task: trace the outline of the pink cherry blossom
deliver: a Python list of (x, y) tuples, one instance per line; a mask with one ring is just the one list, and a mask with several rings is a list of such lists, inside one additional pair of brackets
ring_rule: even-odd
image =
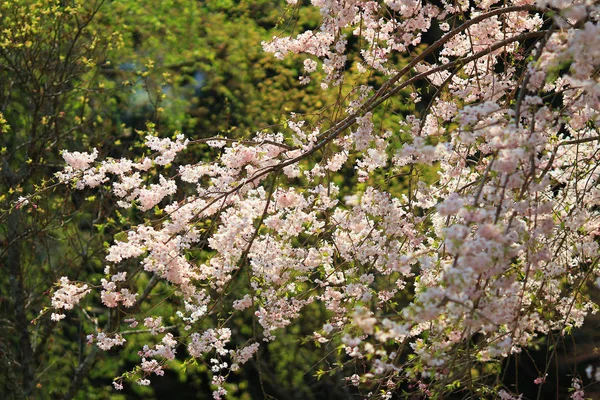
[[(121, 233), (108, 249), (106, 274), (98, 289), (104, 306), (135, 314), (124, 320), (127, 330), (142, 322), (154, 341), (142, 347), (137, 384), (148, 385), (150, 374), (162, 375), (180, 342), (191, 358), (204, 360), (211, 368), (214, 399), (225, 397), (224, 381), (282, 331), (297, 321), (312, 303), (323, 308), (322, 320), (311, 336), (318, 345), (338, 347), (346, 361), (361, 365), (346, 378), (352, 386), (378, 384), (380, 398), (391, 398), (396, 387), (410, 387), (416, 396), (443, 395), (451, 379), (461, 379), (452, 368), (467, 365), (477, 368), (520, 352), (543, 334), (563, 335), (584, 323), (586, 315), (599, 307), (587, 296), (587, 287), (600, 279), (600, 210), (599, 138), (596, 127), (600, 121), (600, 50), (599, 6), (588, 2), (555, 1), (459, 2), (312, 0), (323, 20), (317, 28), (266, 41), (262, 47), (278, 59), (299, 54), (302, 83), (320, 76), (322, 89), (337, 95), (336, 117), (310, 118), (297, 114), (286, 115), (285, 127), (258, 132), (243, 140), (217, 137), (192, 141), (177, 133), (174, 139), (162, 138), (150, 128), (144, 144), (154, 153), (147, 158), (95, 161), (99, 153), (63, 152), (67, 166), (56, 176), (64, 182), (73, 182), (78, 189), (110, 185), (117, 207), (137, 207), (146, 220)], [(144, 294), (134, 292), (140, 275), (165, 284), (178, 307), (173, 315), (141, 315), (135, 307)], [(51, 300), (55, 311), (72, 310), (92, 286), (72, 283), (64, 276)], [(253, 334), (244, 345), (236, 346), (237, 336), (225, 315), (253, 317)], [(208, 143), (211, 160), (181, 165), (178, 155), (197, 143)], [(105, 351), (126, 341), (115, 327), (113, 332), (98, 333), (90, 339)], [(518, 399), (522, 396), (497, 387), (487, 387), (499, 399)], [(402, 116), (395, 106), (418, 101), (422, 105)], [(583, 398), (582, 382), (574, 379), (572, 398)], [(547, 372), (542, 370), (533, 383), (544, 385)], [(187, 333), (176, 336), (162, 320)], [(54, 312), (50, 318), (57, 321), (65, 316)]]

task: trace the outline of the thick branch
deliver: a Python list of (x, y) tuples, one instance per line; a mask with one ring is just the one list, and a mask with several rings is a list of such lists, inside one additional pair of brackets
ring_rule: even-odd
[[(13, 305), (15, 326), (19, 345), (19, 353), (18, 357), (21, 365), (21, 373), (23, 393), (28, 396), (31, 390), (34, 379), (33, 368), (33, 353), (28, 330), (29, 324), (26, 314), (25, 304), (26, 304), (24, 288), (20, 246), (18, 243), (14, 243), (8, 248), (4, 262), (8, 269)], [(8, 230), (8, 237), (14, 237), (20, 234), (19, 229), (22, 225), (20, 219), (21, 214), (18, 210), (9, 215), (7, 220)]]

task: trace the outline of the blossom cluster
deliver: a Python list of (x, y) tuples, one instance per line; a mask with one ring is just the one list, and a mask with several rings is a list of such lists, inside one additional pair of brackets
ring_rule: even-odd
[[(62, 277), (58, 284), (58, 289), (53, 293), (51, 303), (53, 308), (58, 311), (61, 310), (72, 310), (81, 300), (84, 297), (91, 291), (87, 284), (80, 285), (80, 284), (71, 283), (67, 277)], [(53, 321), (58, 321), (65, 318), (67, 315), (60, 313), (52, 313), (51, 317)]]
[[(347, 361), (365, 364), (363, 377), (353, 373), (347, 380), (356, 387), (367, 381), (386, 384), (385, 398), (406, 381), (419, 393), (429, 395), (468, 378), (452, 368), (456, 365), (482, 365), (521, 351), (538, 336), (579, 327), (598, 306), (585, 296), (585, 288), (600, 277), (600, 155), (598, 151), (600, 115), (600, 6), (580, 0), (440, 2), (440, 6), (417, 0), (403, 1), (313, 0), (323, 19), (318, 31), (305, 31), (294, 37), (277, 37), (263, 45), (279, 59), (289, 53), (306, 54), (302, 69), (308, 75), (321, 67), (326, 74), (321, 86), (347, 84), (346, 65), (354, 61), (360, 74), (379, 74), (388, 80), (379, 87), (360, 85), (341, 101), (345, 114), (334, 122), (310, 122), (292, 114), (284, 132), (258, 132), (249, 140), (201, 139), (216, 156), (210, 161), (181, 165), (173, 176), (160, 172), (192, 143), (179, 134), (175, 140), (148, 135), (145, 145), (155, 153), (136, 160), (107, 160), (92, 164), (99, 153), (62, 153), (68, 165), (58, 176), (80, 189), (109, 183), (120, 207), (160, 211), (161, 219), (131, 227), (110, 245), (106, 260), (120, 272), (103, 278), (101, 299), (107, 307), (131, 307), (139, 298), (123, 285), (127, 260), (138, 260), (145, 273), (165, 281), (182, 300), (176, 323), (190, 333), (179, 338), (192, 358), (210, 360), (216, 399), (226, 394), (224, 379), (260, 350), (261, 342), (276, 340), (277, 333), (299, 318), (310, 303), (324, 309), (323, 325), (312, 337), (320, 344), (343, 347)], [(377, 110), (417, 81), (436, 92), (420, 112), (399, 119), (396, 130), (382, 129)], [(163, 341), (141, 352), (142, 385), (149, 384), (149, 375), (162, 375), (165, 362), (174, 358), (177, 341), (162, 325), (161, 316), (145, 316), (144, 326)], [(228, 320), (216, 320), (212, 311), (218, 306), (256, 321), (251, 345), (237, 347)], [(64, 280), (52, 301), (55, 308), (71, 309), (89, 289)], [(348, 59), (350, 36), (362, 38), (359, 56)], [(123, 342), (117, 332), (111, 341), (99, 335), (95, 339), (103, 350)], [(332, 177), (355, 176), (358, 183), (349, 191)], [(441, 36), (422, 51), (425, 32)], [(394, 55), (409, 55), (411, 61), (400, 69)], [(583, 396), (581, 381), (574, 381), (575, 399)], [(498, 398), (518, 398), (516, 394), (500, 389)], [(522, 44), (529, 40), (538, 41), (530, 49)], [(212, 328), (199, 328), (209, 321)]]

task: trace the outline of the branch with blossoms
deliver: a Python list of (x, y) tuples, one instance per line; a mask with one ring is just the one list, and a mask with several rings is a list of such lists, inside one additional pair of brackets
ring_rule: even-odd
[[(586, 314), (598, 308), (585, 294), (598, 278), (600, 219), (600, 157), (596, 127), (600, 120), (600, 31), (597, 5), (564, 2), (510, 3), (499, 5), (485, 1), (438, 6), (422, 2), (332, 0), (316, 2), (323, 19), (320, 29), (263, 43), (265, 49), (281, 59), (288, 53), (306, 54), (304, 83), (319, 65), (325, 71), (322, 88), (349, 92), (338, 101), (346, 113), (329, 125), (290, 118), (285, 132), (258, 132), (249, 140), (210, 138), (190, 141), (180, 134), (169, 140), (147, 131), (145, 144), (154, 154), (143, 158), (96, 161), (98, 153), (63, 152), (67, 165), (57, 177), (77, 188), (110, 186), (119, 206), (143, 211), (149, 220), (117, 235), (109, 249), (100, 298), (105, 306), (127, 316), (132, 330), (141, 322), (158, 340), (140, 350), (141, 365), (128, 377), (145, 386), (174, 359), (178, 346), (185, 346), (191, 360), (209, 360), (215, 399), (226, 395), (225, 380), (303, 314), (309, 305), (319, 305), (327, 315), (313, 337), (317, 343), (345, 350), (339, 372), (346, 373), (352, 363), (365, 372), (347, 377), (350, 384), (371, 392), (370, 397), (390, 398), (400, 389), (432, 397), (451, 392), (513, 399), (487, 368), (527, 347), (537, 337), (582, 326)], [(436, 90), (421, 115), (406, 115), (395, 130), (382, 129), (380, 109), (392, 106), (404, 89), (418, 85)], [(173, 331), (165, 334), (162, 317), (137, 312), (159, 280), (182, 302)], [(235, 348), (230, 320), (215, 312), (219, 310), (252, 317), (254, 335)], [(176, 174), (166, 175), (167, 168), (192, 144), (215, 155), (210, 161), (180, 165)], [(123, 333), (115, 329), (89, 338), (103, 351), (124, 343)], [(154, 277), (138, 298), (132, 289), (128, 260), (140, 260), (138, 278)], [(373, 74), (388, 78), (378, 89), (356, 83)], [(425, 49), (420, 48), (424, 33), (446, 32)], [(363, 40), (353, 60), (347, 37), (354, 35)], [(409, 171), (410, 187), (392, 187), (393, 180)], [(413, 54), (411, 61), (399, 69), (394, 60), (397, 54)], [(351, 176), (358, 183), (342, 188), (335, 179)], [(358, 76), (346, 71), (346, 63), (356, 60)], [(82, 285), (72, 297), (77, 301), (89, 290)], [(53, 302), (60, 303), (67, 286), (54, 294)]]

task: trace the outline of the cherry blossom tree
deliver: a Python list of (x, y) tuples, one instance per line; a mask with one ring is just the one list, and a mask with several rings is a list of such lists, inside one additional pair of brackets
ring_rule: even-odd
[[(562, 337), (582, 325), (587, 314), (598, 309), (588, 294), (599, 284), (600, 186), (599, 155), (600, 69), (600, 7), (591, 1), (545, 0), (427, 2), (423, 1), (313, 0), (323, 19), (316, 29), (274, 37), (262, 46), (280, 60), (293, 53), (303, 57), (301, 84), (317, 79), (323, 90), (339, 94), (319, 115), (290, 114), (285, 129), (262, 130), (243, 140), (224, 136), (196, 140), (175, 132), (172, 138), (159, 137), (151, 124), (143, 134), (148, 152), (142, 157), (98, 160), (98, 151), (62, 153), (67, 165), (57, 178), (80, 189), (109, 186), (114, 197), (104, 199), (143, 216), (138, 224), (116, 235), (107, 252), (105, 274), (99, 286), (62, 278), (52, 293), (52, 319), (60, 320), (90, 292), (97, 291), (112, 317), (102, 331), (90, 332), (87, 342), (104, 351), (127, 344), (127, 333), (149, 331), (154, 339), (141, 349), (139, 366), (113, 381), (118, 390), (129, 381), (149, 386), (153, 375), (163, 375), (178, 352), (186, 351), (188, 363), (204, 362), (211, 367), (214, 399), (226, 396), (225, 380), (302, 315), (310, 304), (325, 310), (313, 341), (344, 353), (339, 369), (350, 386), (369, 398), (391, 398), (397, 390), (432, 398), (455, 392), (470, 398), (516, 398), (520, 394), (500, 383), (501, 361), (546, 334)], [(154, 295), (179, 300), (176, 315), (156, 315), (142, 304)], [(233, 345), (231, 320), (239, 314), (252, 318), (252, 332), (241, 345)], [(191, 148), (210, 154), (209, 161), (183, 162)], [(415, 113), (403, 116), (393, 108), (404, 101), (417, 104)], [(574, 376), (574, 398), (583, 398), (584, 383)], [(550, 363), (535, 382), (543, 387)], [(168, 289), (152, 295), (159, 281)], [(297, 1), (288, 0), (293, 11)]]

